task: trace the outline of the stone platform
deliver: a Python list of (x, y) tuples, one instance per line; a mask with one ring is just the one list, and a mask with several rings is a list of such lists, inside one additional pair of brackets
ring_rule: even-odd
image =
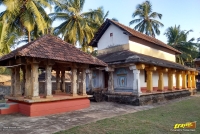
[(195, 90), (192, 90), (192, 92), (188, 90), (173, 90), (175, 91), (160, 92), (144, 93), (139, 96), (135, 95), (130, 92), (131, 93), (125, 92), (127, 93), (115, 93), (117, 92), (109, 93), (103, 93), (102, 96), (102, 100), (110, 102), (116, 102), (120, 103), (133, 105), (136, 106), (146, 105), (150, 104), (157, 103), (174, 99), (190, 96), (192, 93), (192, 96), (195, 92)]
[[(73, 111), (86, 108), (90, 106), (90, 102), (88, 98), (88, 96), (75, 96), (59, 95), (55, 95), (51, 98), (42, 98), (42, 95), (40, 99), (38, 99), (32, 100), (21, 97), (18, 98), (14, 97), (5, 97), (7, 98), (9, 103), (17, 103), (17, 108), (16, 108), (14, 109), (16, 114), (16, 109), (17, 109), (17, 113), (18, 112), (31, 117), (36, 116), (43, 116), (53, 114), (62, 113), (66, 112)], [(12, 114), (12, 109), (7, 110), (10, 111)]]

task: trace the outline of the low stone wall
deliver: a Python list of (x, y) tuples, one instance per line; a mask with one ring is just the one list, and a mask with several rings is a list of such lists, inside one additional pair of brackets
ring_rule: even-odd
[(180, 91), (168, 92), (162, 93), (150, 94), (146, 95), (142, 95), (139, 97), (135, 95), (119, 93), (103, 93), (102, 96), (102, 101), (115, 102), (124, 104), (128, 104), (136, 106), (142, 105), (146, 105), (156, 103), (162, 102), (179, 98), (186, 97), (191, 95), (191, 92), (188, 90), (182, 90)]
[(0, 94), (2, 92), (6, 95), (10, 95), (11, 91), (11, 87), (9, 86), (0, 86)]

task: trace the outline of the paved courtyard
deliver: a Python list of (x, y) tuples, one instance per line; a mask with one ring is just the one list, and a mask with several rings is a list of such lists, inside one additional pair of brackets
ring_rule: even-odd
[(57, 114), (48, 116), (38, 117), (28, 117), (20, 114), (4, 115), (0, 115), (0, 134), (48, 134), (68, 129), (75, 126), (85, 124), (91, 122), (92, 122), (106, 118), (113, 117), (119, 115), (136, 112), (138, 111), (151, 109), (152, 108), (156, 106), (135, 106), (120, 104), (108, 102), (102, 102), (98, 103), (94, 102), (91, 102), (91, 106), (89, 108), (72, 112), (65, 113), (61, 114)]

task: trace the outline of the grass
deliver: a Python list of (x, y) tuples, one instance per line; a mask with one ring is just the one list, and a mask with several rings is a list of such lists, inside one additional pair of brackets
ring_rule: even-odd
[[(152, 109), (135, 113), (129, 114), (124, 115), (106, 119), (80, 126), (75, 127), (65, 131), (58, 132), (55, 134), (111, 134), (159, 134), (174, 133), (179, 134), (181, 133), (186, 134), (190, 133), (195, 134), (200, 133), (200, 97), (192, 97), (192, 98), (185, 100), (168, 104)], [(197, 121), (197, 125), (196, 130), (195, 132), (173, 132), (169, 130), (173, 128), (176, 123), (182, 124), (181, 123), (191, 122), (189, 121), (194, 122), (192, 121)]]

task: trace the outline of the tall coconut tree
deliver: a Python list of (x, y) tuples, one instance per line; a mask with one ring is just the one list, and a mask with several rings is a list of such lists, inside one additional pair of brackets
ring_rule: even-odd
[(169, 45), (182, 52), (182, 54), (176, 56), (176, 62), (180, 63), (181, 64), (185, 64), (185, 62), (192, 62), (195, 57), (196, 59), (197, 54), (198, 54), (196, 45), (198, 44), (194, 43), (193, 44), (194, 39), (195, 38), (193, 38), (189, 40), (187, 38), (189, 33), (193, 31), (192, 30), (188, 30), (188, 31), (180, 29), (180, 25), (178, 26), (175, 25), (174, 27), (169, 27), (164, 34), (165, 36), (166, 34), (168, 45)]
[(100, 23), (100, 19), (95, 19), (97, 21), (93, 21), (95, 16), (99, 16), (102, 14), (98, 11), (100, 10), (90, 10), (87, 12), (82, 12), (84, 6), (85, 0), (68, 0), (68, 1), (55, 7), (55, 9), (56, 13), (53, 13), (49, 14), (53, 21), (56, 20), (60, 20), (64, 22), (59, 25), (59, 26), (55, 28), (54, 33), (57, 35), (62, 35), (62, 36), (64, 39), (66, 41), (75, 45), (76, 45), (77, 42), (82, 45), (84, 45), (88, 44), (94, 35), (94, 33), (96, 29), (94, 26), (98, 25)]
[(0, 13), (0, 19), (4, 21), (4, 23), (7, 23), (11, 25), (11, 27), (15, 26), (16, 27), (20, 27), (20, 29), (26, 33), (27, 33), (29, 43), (31, 40), (31, 32), (37, 29), (37, 34), (44, 34), (46, 29), (47, 32), (49, 26), (51, 25), (51, 20), (45, 11), (44, 8), (51, 8), (51, 4), (58, 2), (57, 0), (0, 0), (0, 5), (2, 5), (6, 6), (6, 10)]
[(135, 11), (133, 12), (132, 16), (134, 19), (129, 22), (129, 25), (136, 24), (134, 28), (136, 30), (149, 36), (155, 37), (155, 35), (159, 35), (160, 33), (160, 32), (159, 28), (165, 26), (162, 23), (155, 19), (160, 19), (162, 18), (162, 14), (155, 12), (152, 11), (152, 3), (151, 5), (150, 1), (146, 1), (141, 4), (138, 4)]

